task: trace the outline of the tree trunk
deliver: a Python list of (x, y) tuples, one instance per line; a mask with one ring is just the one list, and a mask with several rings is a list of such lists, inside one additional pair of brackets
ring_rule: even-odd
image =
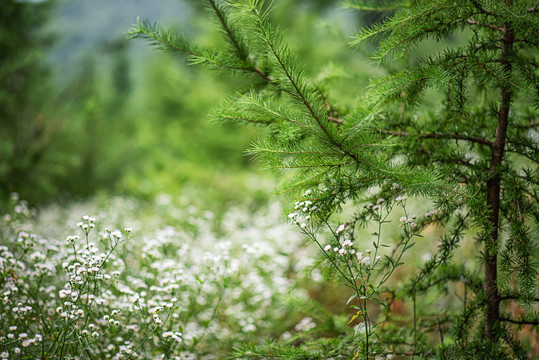
[[(506, 134), (508, 125), (511, 100), (511, 89), (509, 84), (503, 84), (501, 91), (501, 100), (498, 115), (496, 131), (492, 152), (489, 170), (489, 179), (487, 182), (487, 201), (488, 207), (491, 212), (489, 219), (491, 230), (489, 237), (485, 245), (486, 256), (484, 289), (487, 295), (487, 310), (484, 334), (487, 339), (495, 340), (497, 336), (495, 329), (500, 317), (499, 311), (500, 305), (500, 299), (497, 284), (497, 263), (499, 223), (500, 193), (500, 167), (502, 164), (504, 152)], [(505, 24), (504, 29), (505, 33), (503, 39), (502, 58), (501, 60), (508, 77), (511, 72), (512, 67), (509, 59), (509, 55), (513, 47), (514, 35), (511, 24)], [(506, 4), (509, 8), (512, 4), (512, 0), (506, 0)]]

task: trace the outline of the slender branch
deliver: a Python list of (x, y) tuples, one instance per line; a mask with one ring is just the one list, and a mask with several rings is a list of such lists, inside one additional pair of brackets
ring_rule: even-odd
[(499, 320), (515, 324), (525, 325), (529, 325), (538, 326), (539, 324), (539, 320), (516, 320), (508, 318), (500, 317)]
[(534, 118), (531, 118), (530, 120), (530, 124), (522, 125), (517, 125), (516, 127), (520, 129), (531, 129), (539, 126), (539, 122), (535, 122)]
[(399, 132), (391, 131), (383, 129), (379, 129), (378, 131), (385, 134), (400, 136), (418, 136), (419, 138), (436, 139), (450, 139), (463, 140), (481, 144), (486, 146), (493, 147), (493, 142), (485, 138), (474, 136), (469, 136), (457, 134), (440, 134), (436, 133), (420, 134), (415, 135), (407, 132)]
[[(521, 298), (517, 295), (507, 295), (503, 296), (500, 296), (500, 300), (502, 301), (509, 300), (518, 300)], [(534, 298), (533, 301), (535, 302), (539, 302), (539, 298)]]
[[(329, 120), (339, 125), (343, 124), (343, 120), (340, 118), (334, 116), (334, 112), (331, 107), (329, 103), (329, 102), (325, 96), (323, 96), (323, 100), (328, 110), (328, 120)], [(322, 94), (322, 93), (320, 90), (319, 92)]]
[(208, 0), (208, 2), (214, 11), (220, 22), (223, 28), (227, 34), (231, 41), (234, 47), (238, 52), (242, 60), (246, 61), (247, 57), (243, 49), (240, 45), (233, 33), (232, 29), (229, 27), (227, 22), (225, 18), (225, 14), (222, 13), (221, 9), (218, 8), (214, 0)]
[(499, 27), (491, 24), (482, 24), (472, 18), (473, 19), (470, 19), (466, 20), (466, 23), (470, 25), (474, 25), (485, 26), (494, 30), (500, 31), (501, 32), (505, 32), (504, 28)]
[(491, 11), (483, 8), (483, 6), (476, 0), (470, 0), (475, 7), (482, 13), (486, 15), (493, 15), (495, 14)]
[(208, 0), (208, 2), (214, 11), (227, 35), (230, 39), (234, 47), (240, 55), (241, 59), (251, 66), (251, 70), (253, 71), (263, 78), (266, 82), (270, 83), (273, 81), (269, 76), (259, 69), (253, 64), (251, 64), (244, 50), (240, 45), (233, 32), (231, 28), (229, 27), (224, 15), (218, 7), (214, 0)]

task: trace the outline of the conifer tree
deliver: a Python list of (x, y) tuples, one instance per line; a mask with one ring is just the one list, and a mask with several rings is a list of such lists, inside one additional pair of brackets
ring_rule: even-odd
[[(270, 168), (293, 173), (283, 191), (309, 203), (308, 223), (297, 224), (320, 246), (328, 267), (340, 272), (350, 287), (358, 290), (362, 285), (358, 279), (342, 273), (335, 256), (321, 246), (319, 235), (322, 228), (329, 228), (337, 243), (342, 244), (342, 232), (354, 240), (354, 229), (370, 221), (382, 225), (386, 218), (379, 215), (399, 204), (408, 196), (432, 200), (436, 209), (425, 218), (405, 226), (402, 240), (394, 246), (396, 257), (388, 256), (384, 263), (389, 275), (399, 266), (402, 254), (411, 247), (418, 230), (437, 225), (446, 232), (439, 240), (439, 251), (425, 262), (401, 288), (387, 291), (413, 303), (413, 319), (408, 332), (393, 332), (383, 326), (377, 331), (367, 316), (367, 302), (380, 302), (390, 310), (387, 301), (374, 295), (374, 290), (363, 289), (356, 316), (363, 316), (366, 338), (348, 354), (374, 360), (374, 354), (402, 353), (411, 357), (450, 359), (530, 358), (531, 353), (516, 337), (523, 326), (538, 328), (537, 299), (539, 212), (537, 200), (539, 187), (537, 118), (539, 102), (537, 47), (539, 23), (535, 0), (348, 0), (344, 5), (362, 11), (388, 11), (392, 14), (379, 23), (358, 31), (351, 42), (353, 46), (360, 47), (372, 40), (378, 48), (372, 57), (388, 69), (386, 77), (372, 79), (370, 87), (351, 109), (331, 97), (332, 90), (321, 87), (303, 72), (308, 59), (298, 59), (282, 31), (273, 25), (270, 19), (271, 6), (260, 0), (205, 0), (228, 44), (224, 49), (204, 47), (142, 19), (130, 32), (130, 37), (146, 39), (164, 50), (185, 53), (192, 64), (202, 64), (221, 71), (232, 71), (253, 80), (251, 90), (238, 93), (225, 107), (214, 112), (219, 121), (247, 123), (271, 128), (273, 135), (253, 145), (251, 153), (261, 158)], [(427, 336), (418, 331), (418, 322), (426, 322), (416, 317), (416, 300), (438, 291), (439, 284), (458, 283), (465, 288), (462, 310), (452, 313), (437, 313), (440, 338), (437, 347), (427, 346)], [(262, 358), (269, 353), (284, 358), (326, 358), (329, 353), (322, 347), (289, 350), (274, 344), (240, 350), (238, 355), (247, 358)], [(473, 236), (481, 250), (478, 260), (482, 273), (452, 257), (462, 240)], [(335, 230), (330, 225), (331, 217), (344, 206), (359, 208), (355, 216)], [(412, 56), (419, 45), (429, 39), (439, 41), (445, 47), (420, 58)], [(359, 204), (378, 200), (379, 213), (361, 211)], [(427, 90), (438, 101), (435, 107), (426, 107), (421, 104)], [(462, 45), (448, 46), (442, 41), (455, 36), (465, 40)], [(509, 304), (519, 307), (519, 318), (509, 311)], [(369, 335), (378, 344), (369, 348)], [(379, 322), (389, 322), (394, 318), (388, 315)], [(450, 339), (444, 342), (444, 328)]]

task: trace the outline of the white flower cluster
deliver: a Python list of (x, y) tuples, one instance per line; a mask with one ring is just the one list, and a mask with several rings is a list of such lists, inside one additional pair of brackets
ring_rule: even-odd
[(386, 200), (382, 198), (378, 198), (380, 199), (377, 199), (376, 204), (370, 203), (366, 203), (362, 205), (362, 208), (367, 209), (374, 211), (381, 209), (382, 205), (385, 201)]
[(405, 201), (406, 199), (407, 201), (407, 196), (405, 195), (400, 195), (402, 196), (397, 196), (395, 199), (395, 200), (397, 203), (401, 203)]
[(83, 221), (82, 221), (78, 223), (77, 224), (78, 227), (81, 228), (86, 235), (90, 232), (91, 229), (95, 228), (95, 224), (96, 220), (95, 218), (88, 215), (84, 215), (83, 217)]
[[(320, 210), (318, 206), (313, 201), (309, 200), (303, 200), (301, 201), (296, 201), (294, 208), (295, 212), (289, 213), (288, 216), (289, 219), (292, 220), (293, 224), (300, 224), (301, 229), (305, 229), (307, 227), (307, 223), (311, 218), (312, 214), (317, 212)], [(312, 190), (308, 190), (302, 195), (306, 198), (312, 194)]]
[[(371, 266), (371, 260), (370, 255), (372, 251), (369, 249), (365, 250), (366, 256), (361, 252), (356, 251), (353, 247), (354, 243), (350, 240), (345, 240), (342, 244), (342, 246), (333, 246), (330, 244), (325, 245), (324, 250), (327, 253), (332, 251), (338, 255), (345, 257), (346, 260), (350, 261), (350, 259), (356, 259), (360, 265)], [(378, 262), (382, 256), (377, 255), (375, 258), (375, 262)]]
[(295, 331), (300, 332), (305, 332), (310, 330), (316, 327), (316, 323), (314, 321), (311, 317), (305, 317), (294, 327)]
[(412, 215), (408, 218), (404, 216), (399, 219), (399, 221), (405, 224), (409, 224), (412, 229), (417, 227), (417, 223), (413, 222), (417, 219), (417, 215)]
[[(26, 348), (32, 345), (37, 345), (43, 341), (43, 336), (38, 333), (34, 334), (31, 336), (27, 333), (23, 331), (18, 332), (19, 328), (16, 326), (10, 326), (6, 336), (7, 337), (0, 337), (0, 341), (7, 341), (14, 345), (13, 350), (14, 354), (18, 354), (21, 352), (21, 348), (19, 346)], [(9, 354), (7, 351), (1, 354), (7, 354), (0, 357), (4, 358), (8, 358)]]

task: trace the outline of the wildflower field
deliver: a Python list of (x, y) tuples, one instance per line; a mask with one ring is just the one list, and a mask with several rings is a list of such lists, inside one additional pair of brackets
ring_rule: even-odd
[[(137, 201), (118, 198), (100, 206), (90, 203), (78, 204), (66, 209), (52, 208), (44, 210), (42, 215), (33, 216), (25, 201), (21, 201), (13, 194), (13, 210), (2, 217), (2, 245), (0, 254), (2, 303), (1, 308), (1, 339), (2, 358), (183, 358), (221, 358), (234, 347), (262, 336), (280, 336), (294, 326), (309, 327), (313, 320), (299, 318), (284, 307), (288, 297), (303, 302), (309, 297), (295, 277), (310, 265), (312, 252), (302, 246), (299, 234), (290, 233), (289, 225), (283, 223), (280, 210), (275, 204), (267, 209), (250, 212), (240, 207), (229, 209), (218, 222), (213, 213), (200, 210), (191, 205), (176, 206), (170, 203), (170, 198), (162, 196), (151, 208)], [(81, 215), (91, 210), (95, 216)]]

